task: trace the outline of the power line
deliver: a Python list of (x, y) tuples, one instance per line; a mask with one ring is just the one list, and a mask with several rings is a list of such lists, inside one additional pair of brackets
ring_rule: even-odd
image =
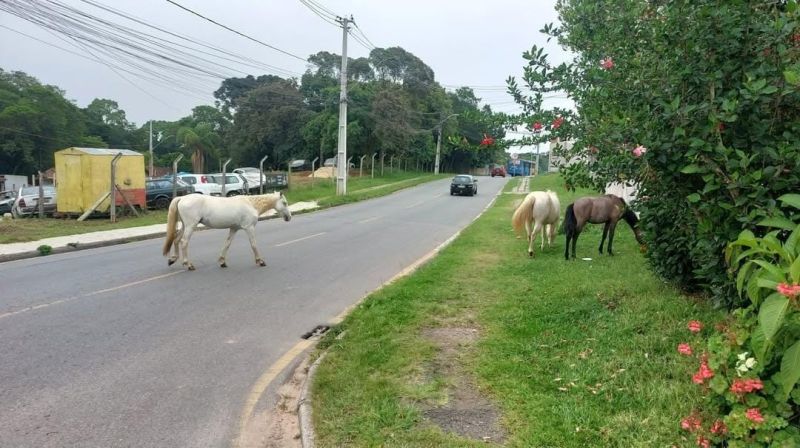
[(301, 4), (305, 6), (315, 14), (328, 23), (333, 25), (339, 27), (339, 25), (336, 21), (339, 16), (327, 10), (322, 9), (319, 5), (313, 3), (309, 0), (299, 0)]
[(220, 23), (201, 14), (181, 5), (173, 0), (165, 0), (168, 2), (188, 12), (214, 24), (234, 33), (269, 48), (289, 56), (308, 63), (307, 59), (268, 44), (238, 31)]

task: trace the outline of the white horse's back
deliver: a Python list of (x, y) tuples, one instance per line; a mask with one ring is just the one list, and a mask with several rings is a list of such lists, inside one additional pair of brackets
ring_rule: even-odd
[(529, 243), (529, 254), (533, 257), (533, 243), (537, 233), (542, 232), (542, 247), (543, 249), (545, 237), (547, 237), (549, 246), (553, 242), (560, 215), (560, 202), (556, 194), (550, 190), (546, 191), (536, 191), (529, 193), (515, 211), (512, 220), (512, 225), (516, 231), (520, 231), (524, 224)]
[(243, 197), (219, 197), (194, 194), (183, 197), (178, 204), (179, 214), (185, 225), (189, 226), (199, 223), (212, 228), (243, 228), (254, 225), (258, 220), (258, 211)]

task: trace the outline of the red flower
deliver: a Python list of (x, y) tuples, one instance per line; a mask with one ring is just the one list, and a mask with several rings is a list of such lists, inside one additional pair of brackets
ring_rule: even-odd
[(800, 284), (796, 284), (790, 285), (786, 283), (779, 283), (776, 288), (777, 292), (789, 298), (792, 298), (796, 296), (800, 295)]
[(699, 416), (693, 413), (693, 414), (687, 417), (681, 421), (681, 428), (689, 432), (693, 432), (701, 428), (702, 422)]
[(612, 69), (615, 65), (612, 58), (611, 57), (607, 57), (607, 58), (601, 60), (601, 65), (603, 69), (608, 70)]
[(559, 116), (555, 118), (551, 125), (551, 127), (553, 130), (557, 130), (563, 124), (564, 120), (564, 118)]
[(678, 345), (678, 349), (677, 349), (679, 353), (687, 356), (691, 356), (693, 352), (692, 353), (692, 349), (690, 345), (686, 343), (682, 343)]
[(717, 126), (719, 132), (721, 132), (725, 130), (725, 126), (724, 123), (720, 122)]
[(701, 435), (698, 435), (696, 441), (697, 445), (702, 448), (710, 448), (710, 440)]
[(729, 390), (734, 394), (741, 395), (763, 389), (763, 384), (760, 379), (735, 379), (731, 385)]
[(480, 144), (483, 146), (488, 146), (494, 144), (494, 139), (486, 134), (484, 134), (484, 137)]
[(727, 433), (728, 429), (724, 422), (720, 420), (716, 420), (712, 425), (710, 429), (710, 433), (717, 435), (723, 435)]
[(745, 412), (745, 416), (750, 420), (755, 423), (759, 424), (764, 422), (764, 419), (760, 412), (760, 409), (756, 408), (750, 408)]
[(543, 127), (542, 123), (538, 121), (537, 121), (532, 124), (532, 127), (534, 131), (535, 132), (541, 132), (541, 131)]
[(688, 322), (687, 326), (690, 331), (694, 333), (697, 333), (701, 331), (703, 327), (703, 325), (700, 321), (694, 320)]
[(706, 379), (714, 378), (715, 373), (708, 367), (707, 360), (703, 359), (698, 370), (692, 378), (694, 383), (699, 384), (703, 384)]

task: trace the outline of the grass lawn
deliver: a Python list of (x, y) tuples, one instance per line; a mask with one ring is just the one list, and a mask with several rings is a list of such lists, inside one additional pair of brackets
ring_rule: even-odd
[[(398, 190), (451, 175), (443, 175), (435, 176), (429, 173), (409, 172), (397, 172), (373, 179), (366, 176), (364, 178), (352, 177), (348, 180), (348, 196), (335, 196), (335, 184), (329, 179), (317, 179), (312, 187), (309, 179), (293, 178), (292, 186), (286, 193), (290, 203), (304, 201), (318, 201), (322, 208), (386, 195)], [(31, 241), (47, 238), (123, 228), (151, 225), (166, 222), (166, 210), (148, 211), (148, 213), (138, 217), (128, 216), (120, 217), (118, 223), (110, 223), (108, 218), (91, 219), (81, 222), (74, 220), (47, 218), (43, 219), (33, 218), (0, 222), (0, 244)]]
[[(413, 275), (374, 293), (320, 342), (329, 352), (317, 372), (313, 388), (314, 419), (319, 446), (397, 446), (453, 447), (486, 446), (486, 441), (468, 439), (440, 429), (426, 418), (431, 409), (447, 408), (457, 395), (457, 385), (471, 384), (495, 405), (506, 437), (497, 444), (516, 447), (574, 447), (597, 446), (642, 447), (684, 445), (679, 424), (699, 400), (698, 390), (691, 382), (688, 361), (677, 356), (676, 345), (688, 338), (687, 321), (696, 318), (710, 323), (724, 314), (686, 296), (651, 275), (628, 226), (622, 222), (617, 229), (614, 257), (596, 254), (602, 226), (590, 226), (578, 240), (578, 261), (563, 260), (564, 236), (559, 234), (554, 248), (539, 252), (534, 260), (527, 256), (527, 243), (512, 233), (509, 219), (521, 195), (503, 194), (489, 210), (436, 258)], [(457, 345), (457, 353), (448, 355), (444, 365), (440, 343), (430, 337), (438, 327), (476, 330), (478, 341)], [(563, 208), (585, 192), (565, 193), (557, 176), (545, 176), (532, 181), (531, 188), (558, 191)]]

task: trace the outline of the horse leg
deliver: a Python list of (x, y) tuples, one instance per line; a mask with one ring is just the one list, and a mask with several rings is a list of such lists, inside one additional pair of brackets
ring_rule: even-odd
[(549, 225), (542, 225), (541, 230), (541, 241), (540, 250), (542, 251), (544, 250), (545, 240), (546, 240), (549, 229)]
[(576, 230), (573, 235), (572, 238), (572, 259), (576, 258), (576, 245), (579, 234), (579, 231)]
[(189, 242), (194, 230), (194, 225), (188, 226), (184, 229), (181, 241), (181, 247), (183, 254), (183, 259), (182, 264), (187, 267), (187, 269), (191, 271), (195, 270), (194, 266), (188, 259), (189, 255), (188, 248)]
[(536, 237), (538, 233), (543, 231), (542, 227), (542, 223), (536, 221), (534, 225), (533, 229), (530, 235), (529, 247), (528, 250), (529, 256), (533, 257), (534, 255), (533, 247), (534, 247)]
[(232, 241), (234, 237), (238, 230), (238, 228), (229, 228), (229, 234), (224, 245), (219, 257), (218, 262), (221, 268), (227, 268), (226, 260), (227, 252)]
[(255, 257), (255, 261), (257, 265), (262, 266), (266, 266), (265, 262), (261, 256), (256, 246), (256, 242), (255, 238), (254, 227), (249, 227), (244, 230), (247, 232), (252, 249)]
[(173, 255), (168, 258), (168, 266), (170, 266), (176, 262), (180, 257), (180, 248), (179, 244), (183, 235), (183, 226), (177, 232), (173, 244)]
[[(603, 232), (599, 248), (599, 253), (602, 254), (603, 252), (603, 246), (606, 238), (608, 234), (610, 225), (610, 221), (607, 221), (604, 226)], [(611, 243), (609, 238), (609, 240), (609, 250)]]
[(552, 224), (551, 224), (549, 228), (549, 236), (548, 247), (552, 247), (556, 236), (558, 224), (557, 222)]
[(614, 255), (612, 248), (613, 241), (615, 232), (616, 222), (614, 222), (610, 224), (609, 229), (609, 231), (607, 253), (612, 256)]

